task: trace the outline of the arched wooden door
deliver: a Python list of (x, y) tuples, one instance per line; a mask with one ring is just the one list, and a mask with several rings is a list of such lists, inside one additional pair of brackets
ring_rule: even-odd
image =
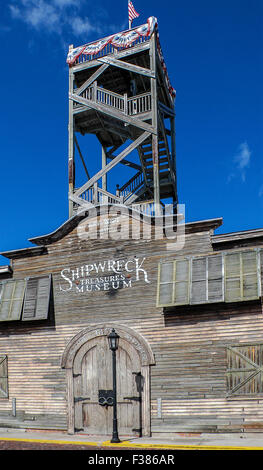
[[(75, 430), (97, 435), (109, 435), (112, 433), (113, 411), (113, 407), (99, 404), (99, 395), (102, 395), (112, 390), (112, 353), (109, 348), (107, 336), (100, 336), (90, 340), (80, 348), (75, 357), (73, 367), (73, 384), (75, 415)], [(143, 384), (143, 378), (141, 375), (141, 367), (139, 354), (133, 346), (122, 338), (119, 339), (119, 347), (116, 353), (117, 399), (118, 427), (119, 435), (135, 436), (140, 436), (142, 425), (141, 418), (142, 414), (141, 409), (142, 404), (141, 399)]]

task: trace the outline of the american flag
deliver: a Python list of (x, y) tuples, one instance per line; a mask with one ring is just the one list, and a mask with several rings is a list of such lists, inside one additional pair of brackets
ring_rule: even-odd
[(134, 7), (131, 1), (129, 0), (128, 3), (128, 8), (129, 20), (130, 24), (132, 23), (133, 19), (137, 18), (138, 16), (139, 18), (139, 15), (134, 8)]

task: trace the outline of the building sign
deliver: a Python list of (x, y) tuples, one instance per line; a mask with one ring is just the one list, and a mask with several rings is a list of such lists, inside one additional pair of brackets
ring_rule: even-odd
[(85, 264), (74, 269), (68, 268), (64, 268), (61, 273), (60, 291), (65, 292), (73, 291), (77, 293), (82, 293), (103, 291), (105, 292), (119, 290), (117, 289), (129, 288), (133, 286), (135, 282), (140, 281), (147, 283), (150, 283), (147, 272), (143, 266), (146, 258), (138, 258), (136, 257), (131, 259), (112, 260), (108, 260), (101, 262), (95, 262), (91, 264)]

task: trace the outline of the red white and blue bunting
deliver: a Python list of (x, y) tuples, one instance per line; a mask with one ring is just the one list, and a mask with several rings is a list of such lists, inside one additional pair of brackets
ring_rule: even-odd
[(100, 40), (86, 45), (80, 46), (69, 51), (67, 58), (67, 63), (71, 66), (75, 63), (79, 56), (83, 54), (85, 55), (94, 56), (102, 50), (109, 44), (117, 48), (127, 48), (140, 37), (150, 38), (152, 34), (156, 28), (157, 34), (157, 47), (161, 63), (164, 71), (167, 84), (171, 96), (175, 97), (175, 91), (171, 85), (169, 79), (163, 56), (160, 44), (158, 31), (157, 24), (157, 20), (154, 16), (147, 19), (147, 23), (131, 30), (126, 31), (109, 36)]
[(98, 54), (106, 45), (111, 44), (117, 48), (121, 47), (126, 48), (130, 45), (140, 37), (150, 37), (152, 34), (157, 24), (157, 19), (154, 17), (150, 17), (147, 21), (147, 23), (134, 29), (112, 35), (95, 42), (82, 46), (72, 49), (69, 53), (67, 59), (67, 63), (72, 66), (74, 63), (81, 54), (90, 55), (92, 56)]

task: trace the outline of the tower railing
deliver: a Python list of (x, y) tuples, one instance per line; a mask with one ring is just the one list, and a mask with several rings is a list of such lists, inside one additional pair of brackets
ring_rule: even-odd
[(119, 189), (119, 193), (123, 198), (124, 202), (125, 202), (139, 190), (144, 184), (144, 178), (143, 173), (140, 171), (134, 175), (130, 180)]
[[(109, 106), (129, 116), (146, 113), (151, 111), (152, 107), (151, 93), (147, 92), (142, 94), (133, 96), (128, 98), (127, 94), (123, 95), (119, 94), (98, 86), (95, 81), (94, 84), (83, 91), (80, 95), (83, 99), (104, 105)], [(77, 108), (84, 106), (74, 102), (73, 107)]]
[(105, 190), (94, 185), (92, 188), (90, 188), (82, 193), (79, 197), (84, 201), (95, 205), (98, 204), (119, 204), (123, 203), (123, 197), (119, 197), (112, 194)]

